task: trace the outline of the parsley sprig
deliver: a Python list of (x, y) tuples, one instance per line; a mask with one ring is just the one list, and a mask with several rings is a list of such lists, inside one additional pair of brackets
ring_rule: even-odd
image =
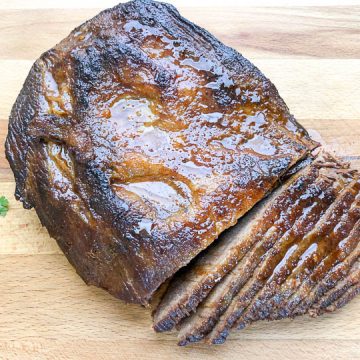
[(9, 203), (8, 199), (4, 196), (1, 196), (0, 199), (0, 216), (5, 217), (9, 209)]

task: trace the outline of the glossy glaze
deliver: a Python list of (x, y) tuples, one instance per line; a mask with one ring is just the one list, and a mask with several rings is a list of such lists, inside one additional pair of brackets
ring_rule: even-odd
[[(207, 246), (273, 188), (280, 177), (293, 165), (317, 145), (294, 119), (272, 83), (253, 65), (234, 50), (226, 47), (204, 30), (182, 18), (173, 7), (147, 0), (136, 0), (105, 11), (77, 28), (67, 38), (41, 56), (34, 65), (12, 111), (7, 147), (7, 154), (17, 179), (17, 195), (27, 207), (34, 206), (40, 217), (85, 281), (103, 287), (115, 295), (128, 301), (146, 304), (160, 284)], [(64, 232), (66, 222), (70, 227)]]
[[(178, 202), (187, 203), (186, 207), (170, 207), (167, 212), (167, 221), (183, 221), (192, 213), (196, 218), (195, 222), (204, 223), (205, 217), (210, 219), (206, 231), (211, 238), (231, 224), (275, 182), (277, 176), (303, 154), (309, 141), (302, 129), (296, 126), (284, 105), (272, 96), (272, 85), (256, 71), (237, 72), (223, 62), (214, 45), (188, 32), (187, 28), (177, 24), (171, 29), (161, 22), (155, 26), (135, 12), (131, 16), (116, 11), (103, 14), (106, 25), (93, 22), (72, 33), (63, 47), (58, 46), (51, 54), (51, 66), (44, 74), (45, 98), (48, 105), (47, 112), (58, 116), (73, 117), (72, 122), (79, 123), (79, 128), (71, 126), (63, 141), (76, 149), (79, 131), (89, 134), (91, 146), (80, 149), (105, 172), (119, 197), (130, 202), (135, 199), (133, 206), (157, 226), (163, 228), (164, 215), (159, 215), (167, 199), (161, 196), (164, 182), (173, 188)], [(131, 191), (132, 182), (139, 182), (157, 197), (157, 201)], [(70, 79), (75, 76), (78, 81), (74, 89)], [(245, 69), (248, 65), (245, 61), (241, 66)], [(186, 194), (182, 193), (181, 188), (186, 188)], [(65, 60), (70, 67), (63, 66)]]

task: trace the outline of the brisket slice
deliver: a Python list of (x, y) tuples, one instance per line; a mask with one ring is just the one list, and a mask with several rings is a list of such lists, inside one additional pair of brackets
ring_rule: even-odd
[[(266, 300), (266, 296), (276, 295), (277, 301), (284, 309), (286, 305), (282, 300), (284, 296), (277, 281), (281, 284), (284, 279), (289, 275), (291, 276), (293, 269), (300, 259), (298, 249), (305, 251), (310, 247), (309, 241), (313, 240), (315, 245), (333, 231), (337, 224), (338, 211), (341, 217), (342, 211), (348, 212), (354, 200), (354, 189), (358, 192), (360, 183), (356, 182), (347, 187), (335, 202), (328, 208), (326, 212), (310, 231), (307, 235), (302, 226), (295, 230), (299, 236), (295, 236), (290, 243), (284, 245), (282, 258), (271, 257), (265, 261), (263, 268), (257, 271), (256, 277), (242, 288), (235, 298), (231, 305), (220, 319), (219, 323), (215, 327), (209, 337), (209, 340), (213, 343), (222, 343), (226, 338), (229, 332), (232, 327), (244, 327), (259, 317), (266, 317), (268, 312), (272, 310), (271, 303), (268, 307)], [(294, 278), (292, 282), (296, 285), (298, 279)], [(302, 271), (306, 274), (308, 270), (306, 268)], [(283, 247), (279, 245), (279, 250)], [(301, 254), (307, 255), (300, 251)], [(273, 282), (273, 275), (275, 279)]]
[[(337, 283), (354, 270), (353, 266), (355, 262), (357, 262), (360, 255), (360, 241), (359, 243), (360, 234), (357, 234), (357, 244), (354, 250), (341, 262), (333, 267), (325, 276), (325, 277), (314, 286), (310, 292), (308, 292), (305, 298), (300, 298), (300, 303), (296, 307), (293, 312), (293, 316), (301, 315), (307, 312), (310, 307), (309, 314), (313, 313), (315, 315), (316, 312), (312, 311), (314, 306), (316, 309), (316, 304), (324, 294), (333, 288)], [(355, 232), (359, 232), (359, 227), (357, 224)], [(347, 247), (343, 252), (348, 252)]]
[[(209, 343), (220, 343), (224, 341), (232, 327), (242, 328), (254, 321), (265, 319), (278, 319), (302, 314), (329, 311), (351, 299), (358, 291), (359, 274), (353, 269), (359, 255), (360, 186), (358, 174), (325, 153), (321, 153), (316, 160), (298, 173), (247, 214), (238, 225), (230, 230), (235, 234), (242, 234), (242, 222), (246, 223), (246, 235), (254, 238), (246, 240), (253, 245), (246, 248), (248, 253), (242, 253), (225, 273), (219, 273), (219, 280), (204, 292), (204, 296), (199, 300), (198, 289), (202, 287), (206, 278), (226, 259), (231, 259), (233, 246), (242, 243), (236, 236), (231, 237), (232, 243), (226, 236), (230, 231), (222, 235), (209, 251), (199, 256), (182, 275), (171, 284), (154, 316), (167, 309), (176, 308), (176, 301), (172, 304), (172, 292), (177, 289), (177, 300), (185, 299), (178, 308), (183, 312), (181, 317), (171, 317), (171, 311), (163, 319), (172, 326), (179, 322), (179, 344), (184, 345), (206, 338)], [(266, 221), (267, 209), (273, 209), (274, 213), (271, 226)], [(328, 301), (324, 300), (333, 287), (339, 290), (333, 290), (336, 295), (328, 296)], [(214, 261), (212, 268), (200, 267)], [(259, 223), (263, 226), (258, 236)], [(192, 303), (188, 308), (182, 306)], [(195, 297), (196, 301), (188, 302)], [(282, 201), (285, 197), (289, 202)], [(217, 259), (215, 254), (221, 254)], [(192, 279), (192, 283), (185, 280)]]
[(312, 306), (312, 310), (311, 315), (316, 316), (323, 314), (322, 313), (335, 310), (333, 305), (341, 304), (340, 308), (345, 305), (345, 299), (350, 299), (357, 294), (359, 290), (360, 274), (360, 262), (358, 259), (351, 268), (347, 276), (336, 284), (333, 288), (326, 293)]
[[(273, 189), (284, 174), (317, 146), (289, 112), (273, 84), (252, 64), (236, 51), (225, 46), (203, 29), (182, 18), (173, 6), (148, 0), (135, 0), (104, 11), (78, 27), (66, 38), (39, 58), (34, 64), (12, 109), (6, 143), (6, 155), (16, 178), (16, 197), (28, 208), (34, 207), (42, 223), (57, 242), (84, 281), (103, 288), (123, 300), (146, 305), (160, 285), (207, 247), (225, 230), (230, 227)], [(222, 276), (234, 266), (250, 244), (237, 248), (228, 268), (217, 269)], [(204, 282), (193, 305), (189, 302), (181, 308), (185, 315), (206, 295)], [(217, 281), (211, 278), (209, 288)]]
[[(291, 313), (288, 297), (294, 293), (299, 285), (312, 273), (315, 262), (321, 262), (324, 254), (331, 252), (338, 242), (348, 235), (354, 225), (354, 218), (360, 219), (359, 211), (353, 211), (352, 205), (349, 209), (345, 208), (346, 214), (337, 222), (339, 215), (335, 210), (333, 216), (325, 217), (325, 223), (320, 224), (320, 230), (316, 230), (302, 239), (297, 248), (288, 258), (283, 266), (279, 269), (275, 269), (271, 277), (259, 293), (254, 297), (249, 305), (236, 322), (234, 326), (241, 328), (254, 321), (269, 317), (271, 320), (271, 314), (275, 311), (279, 310), (280, 314), (280, 318), (289, 317)], [(339, 231), (334, 230), (339, 226)]]
[[(322, 281), (326, 274), (332, 271), (332, 269), (342, 262), (348, 255), (356, 255), (359, 251), (355, 249), (359, 243), (360, 235), (360, 221), (359, 219), (347, 237), (339, 242), (334, 248), (334, 250), (329, 252), (318, 265), (316, 265), (313, 271), (306, 274), (305, 278), (301, 283), (299, 278), (297, 278), (298, 285), (292, 286), (288, 283), (290, 282), (294, 283), (290, 277), (283, 286), (284, 287), (289, 286), (283, 293), (286, 300), (280, 301), (280, 297), (273, 298), (268, 302), (267, 306), (272, 306), (272, 310), (267, 318), (272, 320), (279, 319), (286, 317), (293, 317), (297, 306), (305, 299), (309, 302), (309, 296), (313, 288)], [(305, 309), (305, 301), (301, 306)], [(284, 306), (280, 306), (281, 303), (285, 304)], [(310, 307), (309, 303), (307, 303), (307, 307)], [(315, 256), (320, 256), (319, 253)], [(301, 271), (298, 268), (298, 273)]]
[[(41, 56), (34, 64), (12, 109), (6, 143), (6, 155), (15, 176), (17, 198), (28, 208), (34, 207), (41, 221), (86, 283), (101, 287), (125, 301), (147, 305), (157, 289), (182, 268), (170, 283), (154, 314), (154, 327), (158, 332), (180, 327), (179, 342), (182, 346), (206, 338), (209, 343), (223, 343), (232, 327), (242, 328), (255, 321), (264, 319), (273, 320), (305, 314), (316, 316), (344, 305), (359, 292), (360, 267), (359, 262), (360, 182), (357, 174), (327, 154), (321, 153), (314, 162), (308, 155), (318, 145), (294, 119), (272, 83), (252, 64), (237, 52), (225, 46), (207, 32), (186, 20), (170, 5), (148, 0), (135, 0), (104, 11), (77, 28), (65, 39)], [(275, 187), (286, 177), (290, 178), (274, 192)]]

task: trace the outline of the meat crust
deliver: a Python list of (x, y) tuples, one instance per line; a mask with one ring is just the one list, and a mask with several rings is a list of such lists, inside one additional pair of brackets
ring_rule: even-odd
[(135, 0), (104, 11), (74, 30), (69, 36), (39, 58), (33, 66), (11, 112), (6, 148), (6, 154), (16, 179), (16, 197), (28, 208), (34, 207), (42, 223), (56, 240), (69, 260), (86, 283), (101, 287), (123, 300), (147, 305), (156, 288), (213, 242), (221, 232), (235, 224), (237, 220), (273, 189), (280, 177), (317, 145), (294, 119), (272, 83), (252, 64), (237, 52), (225, 46), (203, 29), (182, 18), (171, 5), (145, 0)]

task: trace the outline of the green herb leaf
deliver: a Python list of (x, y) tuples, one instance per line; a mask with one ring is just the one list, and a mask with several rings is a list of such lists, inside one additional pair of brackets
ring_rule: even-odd
[(0, 199), (0, 216), (5, 217), (9, 209), (9, 203), (8, 199), (4, 196), (1, 196)]

